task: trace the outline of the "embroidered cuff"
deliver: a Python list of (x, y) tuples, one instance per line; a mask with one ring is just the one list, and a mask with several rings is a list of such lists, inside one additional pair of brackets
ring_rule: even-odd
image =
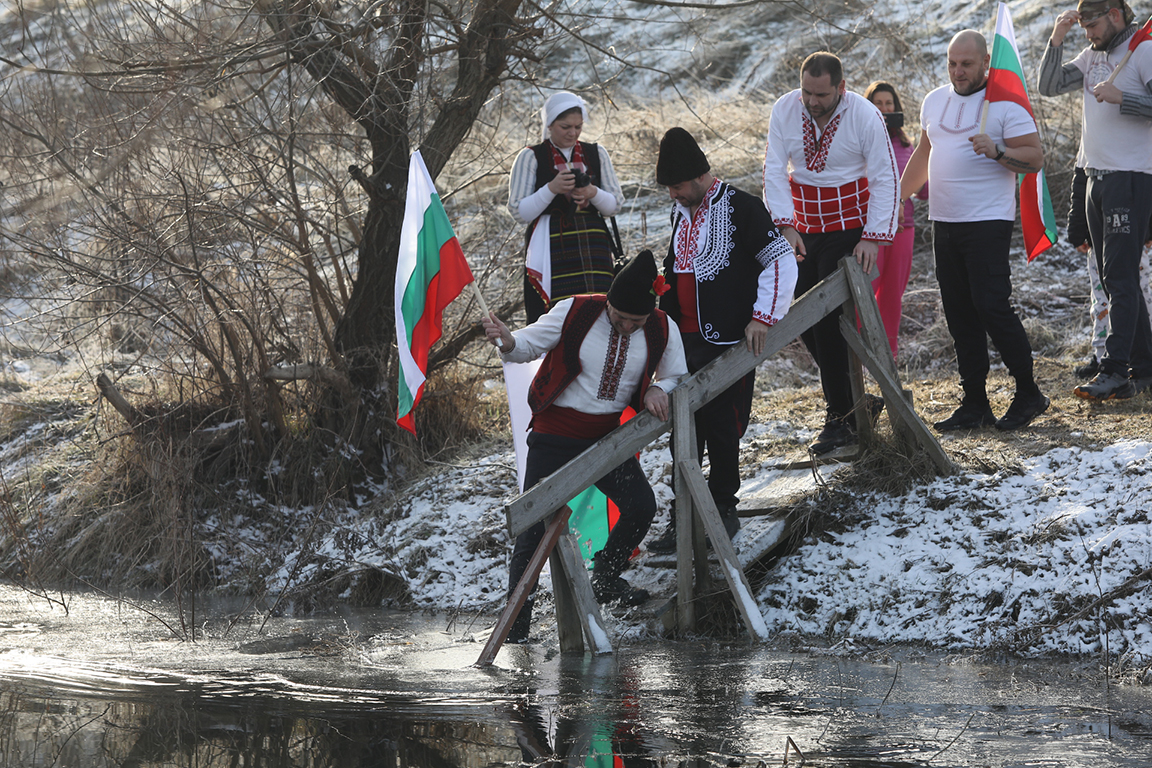
[(755, 310), (752, 315), (752, 319), (770, 327), (775, 325), (778, 320), (758, 310)]
[(779, 228), (786, 227), (796, 228), (796, 220), (793, 216), (788, 218), (773, 219), (774, 224)]
[(868, 240), (883, 243), (892, 241), (896, 234), (894, 231), (886, 234), (882, 233), (864, 231), (861, 236), (861, 240)]

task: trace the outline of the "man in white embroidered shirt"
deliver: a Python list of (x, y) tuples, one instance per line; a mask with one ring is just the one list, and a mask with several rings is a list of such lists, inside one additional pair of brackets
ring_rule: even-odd
[[(646, 409), (662, 420), (669, 418), (669, 393), (687, 372), (680, 334), (674, 321), (655, 307), (657, 294), (666, 288), (659, 276), (651, 251), (638, 253), (615, 277), (607, 294), (580, 295), (560, 301), (536, 322), (513, 333), (493, 315), (483, 321), (488, 339), (499, 346), (505, 362), (527, 362), (546, 355), (527, 393), (532, 413), (524, 481), (525, 490), (562, 467), (619, 425), (620, 413), (628, 406)], [(637, 605), (647, 599), (647, 591), (631, 587), (621, 576), (633, 551), (645, 537), (657, 509), (654, 494), (635, 456), (597, 480), (596, 486), (618, 505), (620, 516), (603, 549), (594, 556), (592, 587), (597, 601)], [(542, 521), (518, 536), (509, 566), (509, 595), (518, 584), (545, 531)], [(527, 641), (533, 602), (531, 595), (511, 627), (507, 642), (520, 643)]]
[[(1024, 107), (1011, 101), (984, 102), (990, 58), (985, 38), (973, 29), (956, 33), (946, 50), (950, 84), (931, 91), (921, 104), (922, 135), (901, 179), (901, 199), (907, 199), (929, 181), (931, 188), (929, 205), (936, 270), (946, 322), (954, 342), (963, 395), (961, 403), (951, 416), (933, 424), (941, 432), (993, 426), (1003, 431), (1023, 428), (1048, 408), (1050, 400), (1042, 394), (1034, 378), (1031, 345), (1011, 301), (1010, 243), (1016, 217), (1016, 173), (1036, 173), (1043, 165), (1043, 154), (1034, 120)], [(990, 364), (987, 342), (991, 338), (1017, 387), (1012, 401), (1003, 417), (995, 418), (985, 390)]]
[[(843, 257), (853, 255), (867, 274), (873, 270), (880, 245), (892, 241), (897, 227), (897, 167), (884, 117), (872, 103), (847, 89), (840, 58), (825, 51), (808, 56), (801, 66), (801, 87), (781, 97), (772, 108), (764, 169), (764, 201), (774, 222), (795, 250), (799, 268), (796, 296), (802, 295), (835, 271)], [(809, 449), (818, 455), (855, 442), (856, 434), (850, 415), (854, 407), (848, 368), (848, 346), (839, 329), (840, 310), (834, 311), (801, 336), (819, 368), (827, 409), (824, 427)], [(881, 399), (871, 401), (882, 408)]]

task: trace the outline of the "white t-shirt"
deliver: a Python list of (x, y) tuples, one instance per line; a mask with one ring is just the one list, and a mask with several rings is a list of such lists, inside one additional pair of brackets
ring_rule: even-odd
[[(950, 84), (933, 90), (923, 99), (920, 115), (922, 130), (926, 132), (931, 143), (929, 162), (929, 218), (934, 221), (955, 222), (998, 220), (1014, 221), (1016, 216), (1016, 174), (995, 161), (973, 151), (969, 138), (979, 133), (985, 93), (983, 89), (971, 95), (960, 96)], [(1035, 121), (1023, 107), (1012, 102), (994, 102), (990, 104), (984, 132), (1003, 147), (1005, 140), (1037, 133)]]
[[(1144, 117), (1120, 114), (1120, 105), (1097, 101), (1091, 90), (1097, 84), (1106, 80), (1129, 49), (1125, 45), (1118, 45), (1111, 53), (1085, 48), (1071, 63), (1084, 73), (1084, 87), (1082, 133), (1082, 150), (1084, 154), (1084, 167), (1101, 170), (1132, 171), (1152, 174), (1152, 121)], [(1152, 82), (1152, 42), (1143, 42), (1137, 46), (1126, 66), (1118, 74), (1114, 83), (1121, 91), (1142, 94), (1148, 93), (1146, 83)]]

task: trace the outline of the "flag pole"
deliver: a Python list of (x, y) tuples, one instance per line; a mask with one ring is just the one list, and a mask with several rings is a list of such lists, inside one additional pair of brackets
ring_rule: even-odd
[[(979, 129), (979, 134), (984, 134), (989, 108), (989, 102), (985, 96), (982, 108), (982, 112)], [(993, 48), (995, 47), (996, 41), (996, 32), (999, 28), (999, 19), (1001, 3), (997, 5), (996, 16), (994, 20), (993, 31)]]
[(1112, 84), (1114, 80), (1119, 73), (1126, 65), (1135, 49), (1140, 43), (1147, 39), (1150, 31), (1152, 31), (1152, 16), (1148, 21), (1140, 28), (1135, 32), (1129, 42), (1129, 46), (1123, 57), (1116, 67), (1105, 81), (1106, 84)]
[[(471, 289), (475, 298), (479, 305), (483, 316), (488, 319), (490, 312), (485, 300), (482, 295), (477, 286), (475, 280), (467, 284)], [(495, 346), (499, 349), (503, 350), (503, 344), (501, 339), (495, 339)]]

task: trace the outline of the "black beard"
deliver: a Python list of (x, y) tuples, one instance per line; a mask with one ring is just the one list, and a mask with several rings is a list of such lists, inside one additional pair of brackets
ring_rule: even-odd
[(985, 88), (986, 86), (987, 80), (986, 78), (977, 85), (971, 87), (965, 92), (956, 91), (959, 95), (966, 96), (971, 95)]
[[(838, 95), (836, 101), (826, 110), (821, 113), (819, 117), (822, 117), (834, 113), (838, 107), (842, 97)], [(814, 120), (818, 119), (816, 116), (812, 115), (811, 109), (806, 108), (810, 117)]]

